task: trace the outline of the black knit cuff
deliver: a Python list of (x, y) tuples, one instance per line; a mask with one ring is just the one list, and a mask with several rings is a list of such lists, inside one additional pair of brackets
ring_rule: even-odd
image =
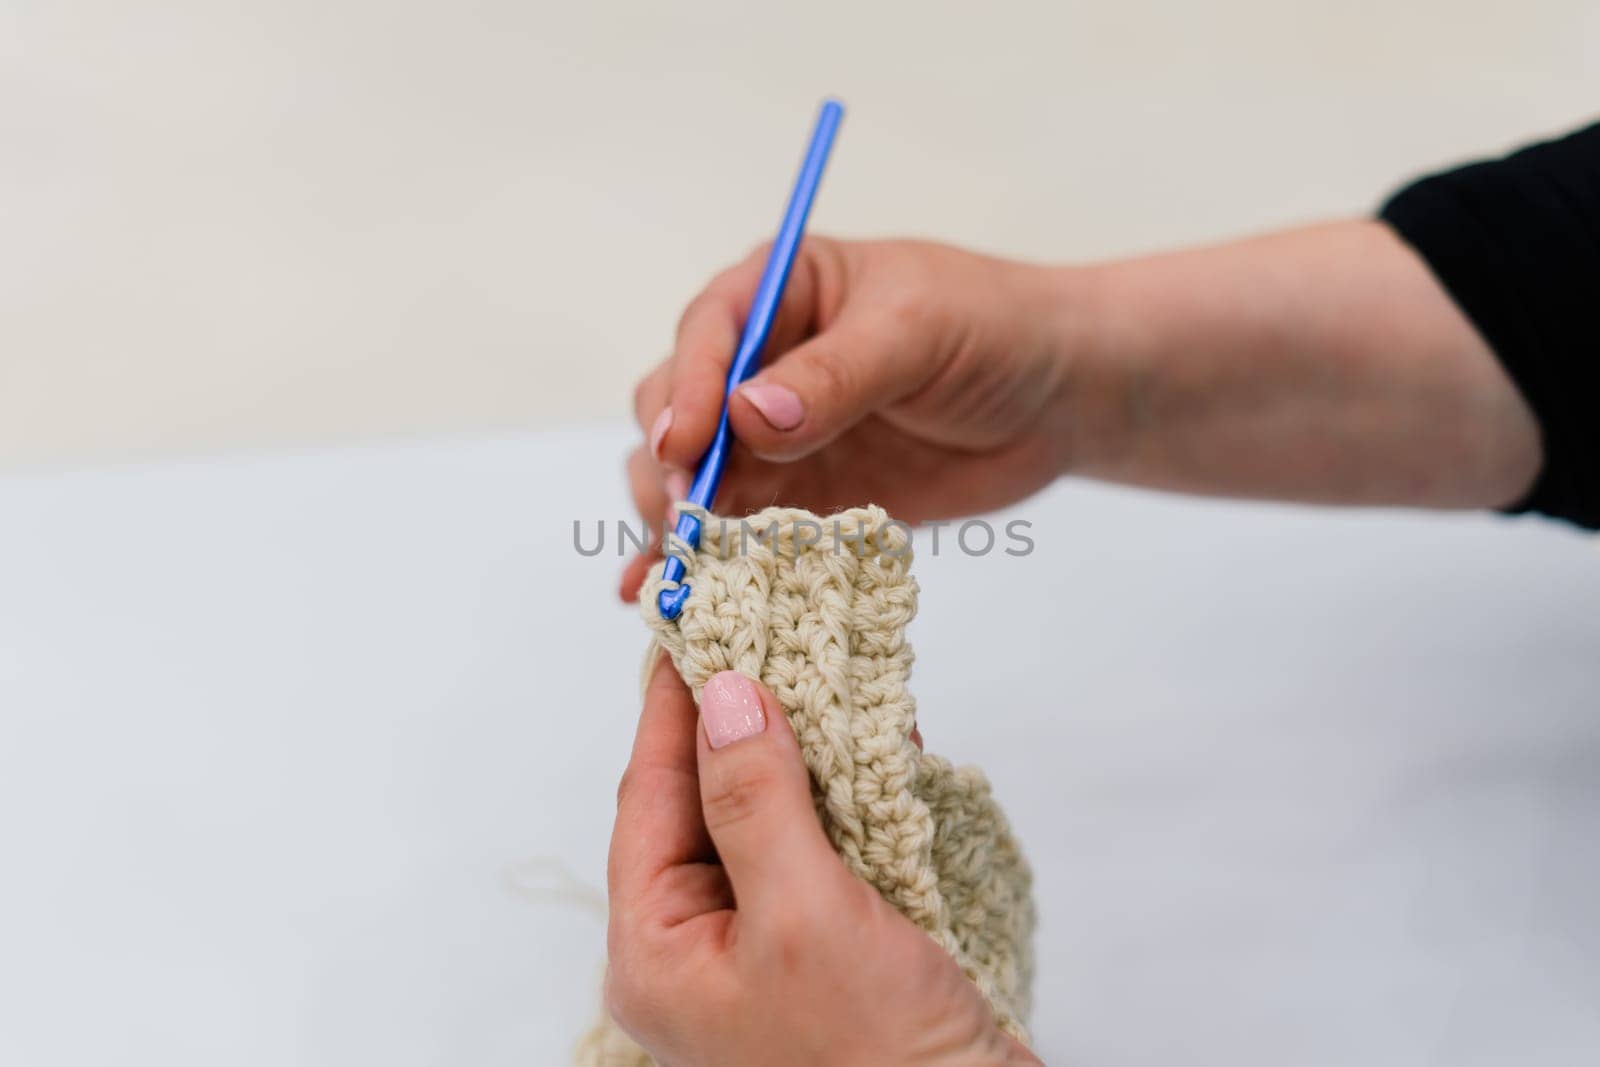
[(1600, 530), (1600, 127), (1599, 123), (1563, 139), (1529, 147), (1502, 160), (1475, 164), (1422, 179), (1401, 190), (1381, 209), (1380, 216), (1420, 253), (1452, 298), (1486, 338), (1540, 423), (1545, 461), (1533, 488), (1510, 512), (1534, 511)]

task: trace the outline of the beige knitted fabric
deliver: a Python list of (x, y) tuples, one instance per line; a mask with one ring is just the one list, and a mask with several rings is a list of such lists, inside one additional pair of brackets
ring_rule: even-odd
[[(950, 953), (992, 1005), (1001, 1028), (1025, 1041), (1032, 970), (1031, 935), (1034, 922), (1030, 872), (982, 773), (920, 752), (911, 738), (916, 708), (907, 686), (913, 656), (903, 634), (916, 609), (917, 586), (910, 574), (910, 530), (874, 506), (822, 518), (801, 510), (771, 508), (743, 521), (706, 516), (699, 552), (672, 545), (686, 557), (691, 594), (678, 620), (662, 620), (656, 605), (662, 585), (659, 565), (641, 590), (642, 613), (657, 643), (667, 650), (698, 702), (703, 684), (718, 671), (736, 669), (765, 683), (781, 703), (800, 743), (825, 831), (847, 866)], [(583, 1067), (635, 1067), (651, 1060), (605, 1019), (577, 1050)]]

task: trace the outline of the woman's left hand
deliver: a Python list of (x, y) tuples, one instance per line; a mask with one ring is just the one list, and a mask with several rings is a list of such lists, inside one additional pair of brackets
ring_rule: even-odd
[(615, 1020), (662, 1064), (691, 1066), (705, 1064), (964, 1065), (1038, 1064), (1032, 1053), (998, 1029), (992, 1011), (947, 953), (847, 869), (830, 846), (815, 815), (805, 766), (794, 735), (771, 692), (735, 671), (716, 675), (704, 687), (700, 717), (686, 687), (663, 655), (649, 685), (631, 760), (621, 782), (608, 868), (610, 907), (606, 1001)]

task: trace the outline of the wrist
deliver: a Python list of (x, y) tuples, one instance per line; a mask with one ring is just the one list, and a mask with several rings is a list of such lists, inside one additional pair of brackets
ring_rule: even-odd
[(1046, 359), (1051, 363), (1051, 388), (1046, 424), (1055, 448), (1057, 476), (1115, 477), (1130, 448), (1136, 425), (1134, 376), (1136, 364), (1128, 358), (1128, 346), (1116, 339), (1119, 329), (1112, 272), (1104, 265), (1070, 265), (1033, 268), (1038, 271), (1036, 320), (1044, 325)]

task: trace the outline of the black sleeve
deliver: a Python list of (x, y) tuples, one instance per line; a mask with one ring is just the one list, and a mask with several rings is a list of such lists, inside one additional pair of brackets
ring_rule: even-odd
[(1529, 494), (1509, 510), (1539, 512), (1600, 530), (1600, 127), (1599, 123), (1560, 139), (1530, 146), (1503, 159), (1473, 164), (1418, 180), (1395, 194), (1381, 210), (1381, 217), (1421, 254), (1446, 290), (1488, 341), (1541, 424), (1544, 464)]

